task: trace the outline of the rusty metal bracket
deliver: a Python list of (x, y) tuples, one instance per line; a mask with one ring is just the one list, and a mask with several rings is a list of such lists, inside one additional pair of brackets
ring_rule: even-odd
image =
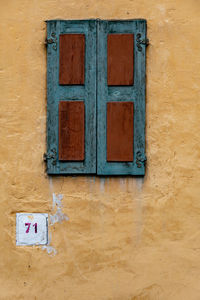
[(148, 46), (149, 44), (149, 39), (148, 38), (144, 39), (141, 39), (141, 35), (139, 32), (136, 36), (136, 40), (137, 44), (136, 43), (138, 50), (139, 51), (141, 52), (142, 50), (141, 44), (142, 45)]
[(56, 35), (57, 34), (53, 33), (52, 32), (51, 37), (52, 38), (46, 39), (45, 43), (46, 47), (48, 44), (53, 44), (53, 49), (56, 50), (57, 50), (57, 40)]
[(140, 168), (145, 165), (147, 159), (145, 155), (142, 155), (141, 151), (138, 151), (136, 154), (136, 163), (138, 168)]

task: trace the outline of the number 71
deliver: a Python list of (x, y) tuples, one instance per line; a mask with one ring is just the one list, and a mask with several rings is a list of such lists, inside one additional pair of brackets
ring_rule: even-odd
[[(27, 226), (26, 233), (29, 233), (30, 228), (31, 224), (32, 223), (25, 223), (25, 226)], [(34, 230), (35, 228), (35, 233), (37, 233), (37, 223), (36, 223), (34, 225), (33, 223)]]

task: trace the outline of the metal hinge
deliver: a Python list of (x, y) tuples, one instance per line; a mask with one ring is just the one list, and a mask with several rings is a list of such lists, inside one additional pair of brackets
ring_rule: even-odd
[(53, 49), (56, 50), (57, 50), (57, 40), (56, 35), (57, 34), (53, 33), (51, 34), (51, 38), (46, 38), (45, 43), (46, 47), (48, 44), (53, 44)]
[(149, 39), (148, 38), (144, 39), (141, 39), (141, 35), (139, 32), (136, 37), (136, 39), (137, 45), (136, 43), (138, 50), (139, 51), (141, 52), (142, 50), (141, 44), (142, 45), (148, 46), (149, 44)]
[(136, 156), (136, 163), (138, 168), (142, 168), (140, 167), (145, 166), (147, 160), (146, 155), (141, 153), (141, 151), (137, 151)]
[(50, 150), (50, 153), (45, 153), (43, 154), (43, 158), (44, 162), (48, 162), (46, 161), (51, 160), (52, 165), (56, 165), (56, 161), (57, 157), (56, 149), (54, 148)]

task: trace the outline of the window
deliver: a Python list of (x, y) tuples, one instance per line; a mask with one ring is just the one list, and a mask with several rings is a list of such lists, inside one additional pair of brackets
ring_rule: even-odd
[(48, 174), (86, 174), (109, 175), (145, 175), (145, 85), (146, 21), (142, 19), (136, 20), (121, 20), (117, 21), (95, 20), (53, 20), (47, 21), (47, 152), (46, 157)]

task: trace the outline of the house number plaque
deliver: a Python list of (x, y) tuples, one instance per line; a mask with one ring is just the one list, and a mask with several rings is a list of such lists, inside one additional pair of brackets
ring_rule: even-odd
[(48, 214), (42, 213), (17, 213), (16, 216), (16, 245), (26, 246), (27, 245), (44, 245), (48, 243)]

